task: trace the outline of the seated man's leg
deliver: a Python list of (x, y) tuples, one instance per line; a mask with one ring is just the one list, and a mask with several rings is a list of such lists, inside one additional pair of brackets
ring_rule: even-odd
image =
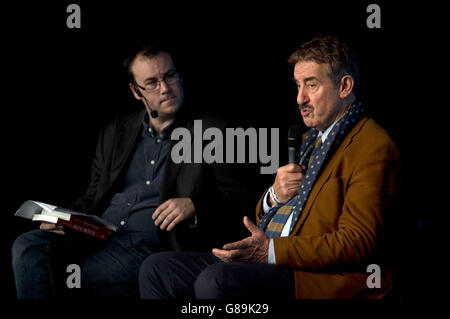
[(294, 274), (291, 269), (267, 264), (261, 264), (241, 262), (232, 262), (230, 263), (219, 263), (209, 266), (202, 271), (195, 282), (194, 286), (196, 298), (201, 299), (251, 298), (264, 298), (295, 299), (295, 289)]
[(130, 246), (121, 241), (120, 237), (116, 236), (110, 244), (104, 249), (85, 258), (81, 264), (81, 285), (83, 292), (83, 296), (92, 297), (116, 297), (139, 298), (139, 291), (138, 280), (139, 268), (142, 263), (147, 257), (155, 252), (155, 249), (148, 245), (140, 245)]
[(87, 253), (86, 247), (94, 250), (96, 245), (86, 245), (83, 240), (77, 240), (67, 235), (61, 235), (45, 230), (33, 230), (19, 236), (15, 241), (12, 247), (12, 265), (16, 283), (17, 297), (20, 299), (30, 299), (53, 298), (60, 296), (65, 283), (66, 267), (71, 263), (75, 263), (80, 259), (82, 254)]
[(211, 253), (177, 252), (165, 252), (155, 254), (147, 258), (141, 266), (139, 274), (139, 281), (141, 297), (145, 299), (165, 299), (190, 298), (194, 298), (194, 283), (198, 275), (207, 267), (221, 261)]

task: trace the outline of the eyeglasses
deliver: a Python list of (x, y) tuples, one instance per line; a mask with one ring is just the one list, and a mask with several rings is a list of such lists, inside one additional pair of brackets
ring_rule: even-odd
[(174, 71), (174, 72), (167, 73), (161, 80), (155, 80), (149, 81), (144, 85), (146, 86), (141, 86), (135, 82), (136, 85), (140, 88), (148, 93), (154, 92), (159, 90), (161, 86), (161, 82), (163, 81), (168, 85), (172, 85), (176, 83), (181, 80), (181, 76), (178, 72)]

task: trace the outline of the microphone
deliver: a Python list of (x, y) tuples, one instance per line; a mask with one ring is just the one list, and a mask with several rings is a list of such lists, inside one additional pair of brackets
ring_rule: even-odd
[(152, 109), (150, 106), (150, 104), (144, 96), (142, 96), (143, 99), (145, 103), (150, 111), (150, 115), (152, 118), (156, 118), (158, 117), (158, 113), (157, 111)]
[(153, 118), (157, 118), (158, 116), (158, 112), (150, 107), (150, 103), (149, 103), (144, 95), (137, 89), (135, 91), (137, 95), (143, 99), (144, 101), (144, 102), (150, 111), (150, 116)]
[(300, 126), (296, 125), (293, 125), (289, 127), (288, 134), (288, 163), (292, 163), (299, 164), (299, 149), (301, 145), (302, 139), (301, 134), (301, 130)]
[(155, 110), (151, 110), (150, 115), (152, 118), (157, 118), (158, 116), (158, 112)]

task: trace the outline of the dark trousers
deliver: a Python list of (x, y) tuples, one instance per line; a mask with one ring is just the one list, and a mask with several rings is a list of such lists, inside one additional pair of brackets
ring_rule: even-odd
[(211, 253), (177, 252), (164, 252), (150, 255), (141, 266), (139, 275), (140, 296), (145, 299), (187, 299), (196, 298), (200, 299), (255, 298), (276, 298), (291, 299), (295, 298), (294, 275), (292, 269), (266, 264), (260, 264), (240, 262), (223, 263)]
[[(43, 230), (35, 230), (20, 235), (15, 241), (12, 248), (12, 262), (18, 299), (32, 299), (68, 297), (102, 297), (115, 296), (139, 298), (138, 277), (139, 267), (144, 259), (155, 251), (146, 245), (130, 246), (124, 245), (119, 235), (109, 242), (105, 242), (82, 235), (77, 236), (61, 235)], [(75, 271), (67, 268), (71, 264), (77, 264), (80, 268), (81, 288), (68, 288), (67, 279)]]

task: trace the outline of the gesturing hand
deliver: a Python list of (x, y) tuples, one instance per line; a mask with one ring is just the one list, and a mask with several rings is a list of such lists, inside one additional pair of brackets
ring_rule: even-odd
[(184, 197), (182, 198), (172, 198), (166, 201), (159, 206), (155, 211), (152, 216), (156, 226), (160, 226), (160, 229), (164, 230), (167, 226), (167, 232), (173, 229), (175, 225), (176, 225), (183, 220), (190, 218), (194, 216), (195, 209), (194, 205), (192, 201), (189, 197)]
[(259, 263), (268, 263), (268, 251), (269, 239), (262, 230), (249, 220), (249, 218), (245, 215), (243, 223), (250, 232), (251, 236), (236, 242), (227, 244), (223, 246), (223, 249), (214, 248), (212, 251), (215, 256), (225, 262), (240, 261)]

